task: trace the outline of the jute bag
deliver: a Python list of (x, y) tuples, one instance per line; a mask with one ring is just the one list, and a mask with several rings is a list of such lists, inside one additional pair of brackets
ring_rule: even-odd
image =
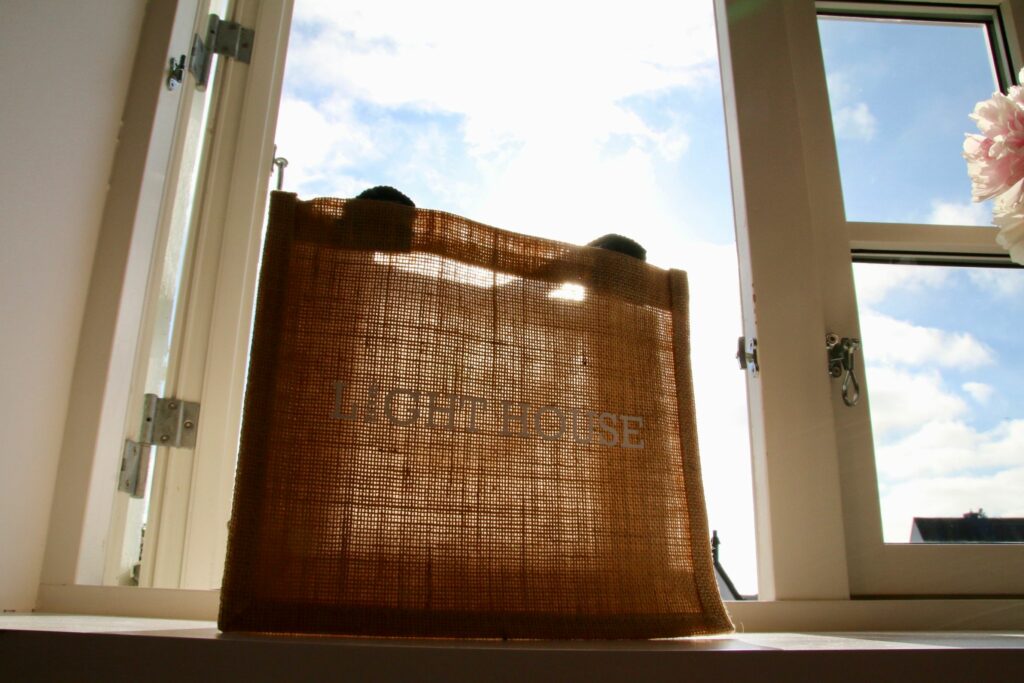
[(370, 200), (298, 199), (291, 193), (273, 193), (260, 284), (219, 624), (223, 631), (508, 638), (639, 638), (721, 633), (732, 629), (715, 582), (700, 475), (689, 359), (687, 280), (683, 272), (658, 269), (623, 254), (514, 234), (444, 213)]

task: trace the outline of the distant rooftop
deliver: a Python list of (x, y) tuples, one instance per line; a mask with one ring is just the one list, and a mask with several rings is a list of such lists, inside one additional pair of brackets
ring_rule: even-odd
[(1024, 543), (1024, 518), (987, 517), (980, 508), (977, 512), (971, 511), (958, 518), (931, 518), (915, 517), (912, 524), (911, 543)]

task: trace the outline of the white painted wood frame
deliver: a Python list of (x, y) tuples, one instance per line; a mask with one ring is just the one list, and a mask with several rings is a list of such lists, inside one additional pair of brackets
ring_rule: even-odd
[[(828, 332), (860, 338), (851, 264), (851, 249), (875, 249), (970, 253), (989, 258), (1000, 252), (994, 245), (994, 228), (944, 227), (846, 222), (814, 0), (798, 0), (764, 3), (718, 0), (719, 31), (747, 333), (758, 338), (762, 374), (749, 383), (762, 598), (781, 600), (869, 596), (1024, 595), (1024, 545), (884, 544), (870, 421), (870, 390), (863, 381), (865, 396), (855, 408), (846, 407), (827, 373), (823, 336)], [(1024, 6), (1019, 0), (991, 1), (964, 7), (955, 3), (819, 3), (831, 9), (897, 9), (925, 19), (933, 9), (976, 16), (998, 12), (1005, 26), (1012, 64), (1020, 66), (1019, 34)]]
[(184, 141), (181, 131), (191, 105), (187, 90), (168, 91), (163, 77), (171, 54), (187, 54), (201, 0), (154, 0), (147, 8), (133, 70), (94, 263), (69, 400), (42, 575), (42, 585), (100, 584), (107, 577), (109, 543), (113, 566), (126, 542), (120, 535), (109, 536), (111, 529), (123, 529), (129, 506), (116, 492), (121, 451), (126, 437), (137, 437), (141, 411), (141, 386), (137, 379), (145, 365), (152, 330), (154, 289), (158, 284), (174, 183)]
[[(749, 381), (761, 602), (729, 605), (734, 617), (746, 629), (1024, 628), (1024, 599), (850, 600), (863, 595), (1024, 594), (1024, 548), (884, 546), (881, 534), (867, 398), (855, 410), (845, 407), (825, 370), (824, 332), (859, 337), (849, 249), (926, 242), (935, 228), (845, 223), (813, 0), (716, 0), (739, 251), (746, 337), (758, 339), (761, 373)], [(258, 254), (291, 11), (291, 0), (244, 0), (235, 15), (256, 25), (257, 36), (252, 65), (235, 67), (226, 75), (199, 218), (205, 241), (198, 245), (183, 348), (175, 390), (201, 396), (203, 410), (196, 458), (175, 477), (188, 492), (175, 503), (173, 545), (182, 549), (156, 561), (169, 586), (212, 588), (219, 584), (237, 441)], [(96, 486), (96, 476), (82, 478), (79, 448), (67, 439), (58, 492), (71, 498), (57, 505), (39, 606), (44, 610), (213, 618), (218, 592), (85, 586), (102, 578), (85, 554), (87, 529), (100, 528), (72, 518), (87, 505), (108, 506), (113, 485)], [(125, 392), (121, 389), (90, 415), (70, 417), (66, 435), (108, 429), (115, 447), (123, 432)], [(954, 229), (945, 234), (948, 250), (996, 253), (972, 235)], [(1021, 29), (1022, 0), (982, 0), (977, 5), (999, 6), (1013, 36)], [(82, 346), (79, 363), (114, 352), (112, 332)], [(107, 413), (117, 416), (116, 429), (104, 428)], [(1020, 64), (1020, 49), (1012, 38), (1013, 64)], [(133, 227), (141, 240), (149, 227)], [(139, 330), (141, 314), (129, 320)], [(153, 239), (134, 248), (152, 248)]]

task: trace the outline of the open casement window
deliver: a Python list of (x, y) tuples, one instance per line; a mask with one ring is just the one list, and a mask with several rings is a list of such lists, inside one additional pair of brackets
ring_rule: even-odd
[(215, 111), (199, 188), (195, 194), (190, 259), (179, 290), (180, 325), (168, 353), (171, 368), (165, 396), (201, 404), (194, 450), (160, 448), (155, 458), (150, 489), (144, 503), (149, 510), (140, 564), (139, 585), (163, 588), (213, 589), (220, 586), (231, 498), (246, 364), (261, 233), (273, 148), (270, 136), (275, 122), (273, 115), (258, 120), (243, 113), (277, 97), (280, 86), (280, 53), (288, 36), (282, 27), (288, 17), (289, 3), (236, 0), (228, 17), (257, 34), (249, 64), (220, 57), (214, 77)]
[(220, 586), (233, 482), (246, 366), (261, 235), (273, 149), (274, 116), (246, 117), (243, 112), (261, 107), (278, 96), (289, 3), (236, 0), (227, 17), (256, 34), (249, 63), (218, 57), (213, 85), (216, 106), (199, 187), (195, 194), (192, 254), (179, 297), (181, 327), (169, 353), (174, 374), (169, 375), (167, 396), (201, 403), (195, 450), (169, 449), (164, 458), (156, 457), (148, 503), (149, 510), (140, 568), (139, 585), (166, 588), (212, 589)]
[[(933, 3), (784, 1), (760, 3), (720, 0), (717, 4), (747, 336), (757, 338), (761, 373), (749, 381), (758, 521), (761, 598), (781, 600), (883, 596), (1024, 595), (1024, 544), (912, 544), (910, 519), (891, 524), (879, 483), (891, 493), (913, 490), (913, 478), (953, 468), (935, 434), (972, 431), (957, 419), (969, 408), (924, 364), (942, 363), (954, 341), (964, 344), (961, 360), (971, 367), (994, 363), (999, 352), (966, 332), (957, 334), (895, 318), (874, 308), (879, 288), (958, 281), (1016, 287), (1020, 274), (996, 244), (986, 216), (969, 206), (969, 182), (959, 153), (973, 103), (1012, 83), (1020, 61), (1021, 2)], [(980, 93), (950, 122), (948, 108), (919, 123), (937, 144), (950, 145), (947, 156), (962, 175), (966, 198), (914, 208), (912, 191), (890, 191), (909, 174), (938, 184), (931, 162), (881, 155), (858, 162), (856, 144), (865, 148), (872, 135), (897, 135), (883, 126), (892, 122), (858, 100), (864, 71), (833, 69), (829, 41), (855, 40), (857, 29), (887, 31), (885, 38), (910, 54), (944, 30), (959, 31), (990, 66), (979, 80)], [(868, 373), (858, 350), (855, 365), (862, 395), (854, 407), (843, 402), (841, 382), (828, 376), (827, 333), (861, 341)], [(976, 450), (961, 454), (991, 468), (1022, 467), (1019, 442), (1015, 454), (997, 462), (986, 455), (995, 446), (1014, 451), (1009, 434), (1021, 412), (1018, 404), (1005, 423), (974, 429)], [(954, 308), (963, 297), (934, 301), (941, 294), (918, 287), (905, 307), (924, 318), (929, 310)], [(941, 72), (947, 84), (931, 93), (923, 83), (913, 94), (936, 109), (962, 76), (957, 69)], [(980, 402), (992, 393), (991, 387), (962, 376), (957, 381)], [(859, 65), (879, 67), (878, 45), (859, 45)], [(893, 405), (893, 383), (920, 389), (911, 402)], [(923, 411), (945, 419), (909, 434), (914, 414)], [(1005, 500), (1022, 499), (1024, 491), (1007, 475)], [(883, 76), (910, 70), (910, 65), (888, 63)], [(909, 369), (876, 359), (901, 359), (922, 365)], [(997, 359), (1015, 373), (1021, 344), (1015, 357)], [(950, 125), (960, 132), (942, 139), (937, 131)], [(893, 484), (885, 479), (896, 470), (908, 480)], [(996, 298), (998, 287), (975, 288)], [(885, 439), (902, 427), (904, 439)], [(967, 508), (940, 515), (958, 518)], [(860, 187), (855, 176), (870, 168)], [(985, 300), (977, 308), (994, 308)]]
[[(715, 6), (732, 178), (745, 338), (756, 341), (760, 371), (747, 377), (758, 546), (759, 601), (729, 603), (729, 612), (745, 629), (940, 628), (951, 623), (990, 629), (1021, 625), (1020, 600), (852, 601), (851, 596), (1023, 595), (1024, 547), (895, 545), (884, 542), (870, 418), (870, 380), (859, 374), (863, 395), (856, 407), (847, 407), (827, 371), (826, 332), (862, 339), (854, 279), (854, 258), (913, 258), (926, 251), (1005, 263), (987, 228), (851, 222), (846, 217), (814, 0), (707, 0)], [(210, 589), (220, 586), (240, 422), (253, 299), (292, 6), (291, 0), (234, 0), (224, 15), (257, 31), (251, 64), (226, 60), (216, 66), (203, 155), (198, 159), (182, 285), (187, 294), (177, 305), (166, 395), (201, 403), (196, 451), (156, 453), (159, 501), (151, 504), (139, 583), (152, 587)], [(125, 588), (85, 591), (96, 598), (78, 599), (84, 584), (121, 583), (136, 561), (139, 514), (117, 489), (117, 459), (125, 438), (136, 434), (151, 343), (135, 338), (144, 326), (142, 295), (120, 299), (118, 292), (90, 292), (88, 319), (108, 296), (124, 309), (104, 319), (108, 328), (84, 333), (71, 403), (93, 408), (73, 411), (66, 430), (40, 602), (48, 611), (109, 610), (112, 598), (126, 614), (215, 616), (215, 591), (149, 591)], [(1021, 1), (978, 1), (966, 9), (954, 2), (911, 7), (924, 12), (937, 5), (946, 15), (975, 11), (997, 18), (1005, 37), (1004, 66), (1021, 64), (1017, 38), (1024, 14)], [(129, 225), (135, 262), (122, 286), (127, 290), (157, 289), (160, 274), (148, 275), (156, 237)], [(159, 179), (155, 198), (136, 195), (132, 201), (149, 209), (153, 225), (164, 189), (173, 138), (144, 142), (165, 155), (153, 162)], [(827, 11), (868, 10), (868, 3), (828, 4)], [(186, 24), (203, 27), (206, 9), (195, 8)], [(136, 349), (134, 369), (117, 353)], [(155, 56), (166, 65), (167, 38)], [(94, 376), (91, 367), (109, 367), (105, 376)], [(171, 10), (185, 3), (165, 0)]]
[[(251, 0), (159, 0), (148, 7), (131, 84), (88, 301), (71, 398), (75, 409), (66, 426), (40, 594), (43, 609), (67, 609), (68, 587), (141, 585), (146, 587), (211, 589), (219, 587), (232, 485), (244, 375), (260, 237), (273, 151), (273, 117), (242, 118), (242, 111), (264, 111), (278, 96), (289, 3)], [(145, 394), (201, 403), (194, 449), (152, 446), (149, 473), (138, 486), (146, 492), (140, 499), (120, 489), (119, 467), (126, 442), (140, 440)], [(207, 38), (212, 14), (255, 31), (263, 44), (253, 46), (250, 61), (214, 55), (208, 83), (202, 86), (191, 72), (194, 40)], [(174, 87), (167, 85), (168, 55), (185, 67)]]
[[(199, 126), (190, 128), (184, 113), (178, 132), (167, 132), (170, 147), (191, 139), (192, 161), (179, 163), (191, 170), (180, 173), (169, 163), (164, 173), (185, 183), (158, 183), (156, 204), (163, 197), (163, 213), (150, 217), (154, 223), (176, 222), (185, 229), (178, 243), (168, 238), (140, 248), (134, 277), (123, 287), (147, 296), (134, 317), (124, 317), (117, 378), (99, 378), (76, 389), (71, 401), (85, 403), (107, 390), (109, 399), (90, 414), (77, 412), (69, 425), (41, 603), (48, 609), (66, 609), (64, 586), (105, 585), (117, 590), (84, 591), (93, 595), (125, 595), (125, 584), (153, 588), (214, 589), (220, 585), (234, 476), (252, 309), (285, 55), (292, 18), (291, 1), (237, 0), (225, 8), (224, 17), (256, 30), (251, 63), (217, 59)], [(549, 232), (545, 235), (580, 243), (634, 222), (653, 258), (682, 253), (704, 277), (725, 285), (700, 287), (703, 310), (724, 328), (703, 353), (712, 355), (701, 367), (710, 396), (701, 405), (719, 404), (729, 425), (702, 440), (727, 490), (715, 499), (727, 512), (750, 516), (746, 436), (742, 428), (743, 381), (732, 360), (738, 317), (723, 135), (711, 135), (722, 151), (715, 160), (720, 207), (693, 212), (686, 227), (704, 237), (715, 225), (724, 229), (722, 238), (680, 248), (681, 222), (659, 215), (657, 224), (630, 204), (653, 210), (660, 201), (643, 165), (637, 170), (630, 152), (638, 145), (654, 165), (706, 179), (708, 164), (675, 164), (689, 143), (674, 112), (661, 100), (649, 125), (628, 109), (648, 103), (642, 96), (620, 106), (620, 100), (658, 84), (679, 87), (708, 82), (698, 95), (719, 126), (717, 82), (705, 77), (713, 43), (710, 2), (699, 16), (700, 49), (674, 49), (687, 32), (666, 22), (659, 46), (648, 46), (645, 19), (634, 12), (629, 53), (645, 78), (617, 75), (618, 88), (601, 94), (613, 100), (602, 115), (618, 126), (597, 151), (613, 157), (597, 175), (593, 158), (574, 186), (578, 196), (594, 197), (604, 189), (619, 193), (619, 212), (598, 201), (582, 201), (609, 226), (581, 218), (580, 202), (566, 201), (566, 165), (542, 187), (547, 203), (519, 187), (513, 202), (561, 229), (565, 220), (552, 218), (553, 205), (577, 219), (574, 236)], [(125, 441), (138, 438), (145, 392), (200, 404), (195, 449), (154, 447), (151, 482), (144, 500), (116, 490), (117, 460)], [(569, 137), (570, 166), (587, 153), (565, 127), (595, 117), (586, 100), (576, 102), (571, 115), (543, 113), (533, 107), (534, 95), (512, 101), (550, 136), (534, 143), (543, 148)], [(545, 33), (552, 55), (533, 60), (546, 88), (562, 93), (561, 77), (550, 69), (551, 61), (564, 58), (563, 31), (536, 25), (525, 11), (520, 19)], [(610, 57), (601, 31), (588, 33), (592, 70), (601, 77)], [(193, 8), (175, 53), (187, 48), (190, 31), (203, 31), (207, 8)], [(662, 80), (662, 69), (650, 63), (668, 41), (671, 61), (686, 66)], [(102, 424), (94, 452), (86, 459), (78, 437), (94, 420)], [(706, 189), (695, 181), (672, 193), (671, 202), (683, 206)], [(106, 362), (104, 342), (82, 349), (80, 367)], [(352, 196), (352, 188), (304, 188), (303, 195)], [(514, 49), (492, 49), (512, 70), (521, 68)], [(329, 76), (342, 60), (318, 61), (318, 70)], [(360, 136), (341, 123), (331, 127), (331, 135)], [(613, 11), (604, 13), (607, 30), (620, 30)], [(158, 592), (137, 590), (130, 600), (149, 601)], [(490, 27), (491, 15), (477, 12), (471, 22)], [(510, 90), (485, 72), (479, 75), (500, 91)], [(188, 13), (179, 3), (166, 0), (168, 12)], [(135, 351), (134, 370), (126, 366), (124, 349)], [(457, 73), (445, 89), (465, 90)], [(575, 26), (578, 17), (566, 10), (562, 25)], [(492, 220), (495, 224), (523, 226), (521, 219)], [(662, 177), (662, 185), (677, 187), (679, 177)], [(725, 534), (725, 542), (740, 548), (737, 536)], [(688, 19), (688, 8), (673, 7), (675, 14)], [(490, 97), (476, 97), (485, 108), (494, 106)], [(182, 594), (181, 602), (195, 605), (194, 595)], [(366, 171), (385, 180), (392, 172)], [(110, 291), (103, 301), (115, 301), (120, 292)], [(198, 97), (186, 75), (188, 96)], [(628, 182), (642, 192), (620, 190)], [(565, 60), (561, 69), (574, 69), (573, 60)], [(150, 365), (162, 371), (154, 382)], [(601, 87), (606, 78), (590, 78)]]
[[(188, 306), (194, 295), (203, 296), (193, 279), (202, 241), (198, 232), (201, 180), (206, 172), (210, 140), (206, 132), (216, 119), (220, 79), (220, 70), (207, 70), (204, 84), (199, 84), (200, 55), (187, 53), (180, 56), (174, 68), (184, 67), (166, 88), (178, 99), (178, 119), (160, 137), (169, 136), (170, 154), (156, 226), (157, 232), (143, 306), (135, 365), (130, 383), (123, 459), (110, 520), (104, 576), (105, 584), (153, 586), (168, 585), (174, 565), (163, 560), (157, 549), (172, 545), (174, 514), (163, 514), (173, 498), (164, 492), (182, 488), (182, 475), (193, 468), (193, 450), (161, 443), (160, 428), (147, 435), (142, 425), (154, 423), (153, 415), (144, 416), (145, 396), (172, 399), (189, 388), (181, 386), (189, 368), (182, 366), (182, 348), (193, 333), (196, 313)], [(209, 15), (224, 16), (231, 9), (226, 1), (178, 3), (175, 20), (182, 26), (171, 39), (172, 46), (191, 45), (193, 36), (201, 36), (210, 28)], [(195, 427), (195, 415), (189, 415), (188, 426)], [(180, 398), (171, 405), (183, 405)]]
[[(739, 314), (726, 168), (717, 82), (704, 76), (714, 48), (711, 4), (705, 4), (697, 14), (676, 6), (671, 11), (699, 26), (701, 41), (696, 56), (676, 46), (686, 31), (667, 27), (654, 49), (647, 46), (646, 20), (633, 12), (636, 27), (626, 52), (639, 72), (654, 81), (616, 76), (617, 89), (604, 87), (605, 78), (591, 78), (587, 84), (610, 104), (599, 118), (582, 98), (568, 113), (538, 115), (530, 103), (552, 88), (571, 100), (550, 64), (559, 59), (563, 70), (575, 66), (563, 53), (563, 30), (539, 31), (554, 51), (546, 59), (534, 58), (532, 67), (541, 73), (541, 87), (504, 103), (509, 111), (526, 112), (542, 139), (530, 138), (534, 146), (567, 148), (571, 153), (544, 182), (520, 185), (511, 177), (509, 193), (543, 235), (581, 243), (607, 232), (622, 230), (639, 237), (654, 259), (687, 258), (692, 282), (704, 277), (696, 307), (724, 328), (705, 345), (701, 371), (707, 393), (702, 405), (715, 407), (728, 425), (702, 437), (709, 465), (717, 467), (726, 489), (714, 502), (734, 516), (750, 512), (746, 439), (741, 412), (745, 412), (742, 374), (734, 368), (733, 349)], [(138, 584), (145, 587), (210, 589), (219, 586), (230, 505), (260, 237), (279, 101), (280, 76), (291, 13), (290, 2), (238, 2), (230, 16), (243, 25), (257, 28), (251, 65), (227, 61), (211, 87), (217, 94), (209, 128), (213, 131), (193, 210), (194, 224), (171, 347), (166, 396), (201, 404), (196, 449), (156, 448), (150, 494), (139, 504), (118, 493), (118, 506), (130, 511), (146, 505), (147, 515), (141, 562), (137, 556), (140, 514), (126, 515), (128, 527), (115, 514), (106, 582), (129, 583), (133, 564), (139, 563)], [(687, 144), (672, 102), (647, 103), (647, 90), (694, 97), (692, 77), (709, 85), (698, 92), (718, 127), (715, 165), (718, 201), (715, 210), (693, 210), (682, 220), (645, 213), (663, 199), (655, 185), (675, 185), (680, 174), (711, 175), (708, 164), (677, 164)], [(356, 194), (351, 187), (299, 187), (291, 177), (302, 178), (303, 167), (294, 157), (287, 189), (299, 189), (304, 196)], [(609, 56), (601, 31), (588, 33), (589, 69), (600, 76)], [(681, 68), (661, 85), (661, 70), (648, 64), (668, 43), (671, 63), (695, 69)], [(334, 70), (347, 61), (330, 56), (317, 60), (319, 78), (344, 80)], [(607, 125), (610, 116), (613, 130), (572, 136), (566, 126), (582, 121)], [(686, 188), (672, 191), (671, 201), (684, 206), (704, 189), (697, 183), (686, 183)], [(336, 121), (317, 145), (328, 145), (332, 136), (359, 138), (360, 132)], [(358, 171), (387, 181), (404, 170), (390, 159), (388, 169), (362, 168)], [(524, 218), (501, 219), (463, 209), (476, 218), (529, 231)], [(422, 188), (409, 190), (421, 205), (452, 207), (453, 198), (426, 200)], [(435, 69), (446, 81), (431, 88), (463, 90), (462, 77)], [(521, 69), (513, 50), (493, 48), (490, 53), (511, 68)], [(619, 190), (617, 206), (591, 200), (601, 189)], [(133, 406), (128, 413), (125, 435), (133, 437), (140, 419)], [(502, 91), (512, 90), (483, 71), (474, 75)], [(489, 26), (489, 16), (479, 13), (466, 20), (475, 26)], [(326, 100), (331, 83), (321, 83), (312, 100)], [(724, 234), (715, 240), (694, 239), (718, 227)], [(475, 98), (484, 108), (493, 108), (492, 92)], [(345, 172), (327, 167), (320, 174), (334, 181)], [(563, 26), (575, 26), (576, 16), (570, 11), (560, 17)], [(613, 12), (605, 12), (604, 25), (618, 31)], [(386, 27), (393, 22), (377, 7), (375, 17)], [(584, 157), (591, 160), (585, 172), (571, 168)], [(305, 28), (300, 17), (295, 26), (298, 44)], [(383, 133), (390, 123), (380, 118), (372, 123)], [(657, 168), (661, 183), (642, 179)], [(634, 110), (641, 107), (652, 120), (644, 123)], [(441, 170), (459, 180), (454, 163)], [(486, 194), (484, 189), (459, 192), (464, 197)], [(291, 144), (279, 150), (289, 156), (299, 145)], [(599, 149), (590, 148), (588, 135), (598, 138)], [(519, 18), (536, 29), (527, 11)], [(738, 547), (737, 536), (725, 534), (725, 539)], [(410, 71), (408, 56), (399, 68)], [(293, 53), (288, 61), (304, 65)], [(633, 162), (638, 153), (648, 164)], [(732, 470), (721, 464), (731, 458)]]

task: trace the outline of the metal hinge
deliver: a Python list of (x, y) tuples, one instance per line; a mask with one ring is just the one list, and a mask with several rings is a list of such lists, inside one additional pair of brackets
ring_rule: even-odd
[(238, 23), (220, 19), (216, 14), (211, 13), (205, 38), (194, 35), (189, 64), (189, 69), (196, 79), (198, 89), (203, 90), (208, 82), (213, 54), (225, 55), (244, 63), (250, 63), (255, 33), (253, 29), (245, 28)]
[(161, 398), (153, 394), (146, 394), (144, 398), (143, 413), (138, 441), (126, 440), (123, 452), (119, 477), (118, 490), (129, 493), (132, 497), (141, 498), (144, 493), (152, 456), (152, 446), (165, 446), (190, 449), (195, 449), (200, 404), (172, 398)]

